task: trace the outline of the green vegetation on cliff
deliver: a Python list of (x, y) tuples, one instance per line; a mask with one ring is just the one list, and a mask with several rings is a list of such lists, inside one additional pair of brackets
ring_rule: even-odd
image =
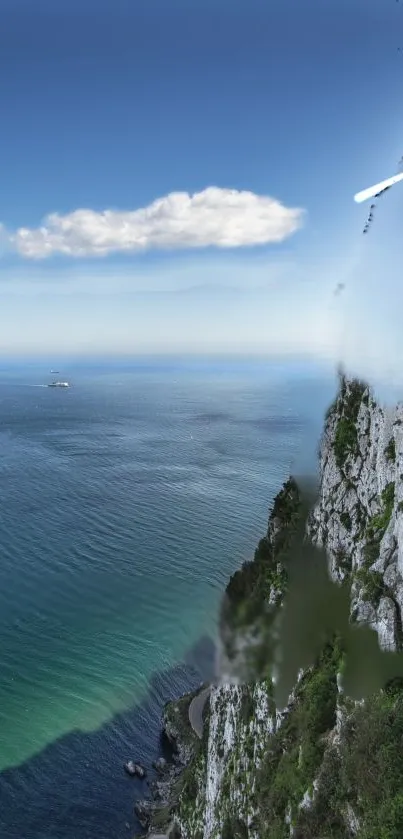
[[(221, 792), (220, 807), (225, 814), (220, 839), (248, 839), (252, 834), (260, 839), (289, 839), (291, 824), (294, 839), (377, 839), (400, 839), (403, 835), (403, 764), (401, 753), (403, 738), (403, 679), (394, 679), (382, 690), (358, 705), (338, 692), (337, 674), (343, 671), (344, 656), (340, 640), (336, 637), (327, 643), (314, 665), (303, 675), (294, 692), (294, 699), (281, 726), (267, 740), (259, 764), (253, 773), (249, 771), (236, 774), (240, 751), (246, 754), (249, 741), (236, 743), (228, 763), (228, 770)], [(231, 803), (228, 773), (231, 768), (233, 783), (249, 796), (252, 822), (240, 817), (235, 797)], [(351, 832), (351, 822), (359, 824), (358, 832)], [(341, 721), (337, 726), (337, 713)]]
[(357, 420), (360, 407), (367, 387), (364, 383), (358, 381), (348, 382), (341, 376), (339, 394), (335, 404), (330, 410), (329, 414), (335, 411), (338, 417), (333, 443), (336, 461), (339, 468), (343, 468), (346, 459), (349, 454), (356, 454), (358, 446), (357, 429)]
[(381, 541), (389, 524), (395, 500), (395, 487), (393, 482), (389, 482), (381, 494), (381, 500), (382, 506), (381, 511), (370, 518), (365, 531), (364, 562), (363, 566), (356, 572), (355, 577), (361, 584), (363, 588), (362, 595), (363, 599), (369, 601), (377, 608), (385, 588), (382, 574), (376, 571), (371, 570), (371, 566), (379, 557)]
[(387, 458), (389, 461), (394, 463), (396, 460), (396, 450), (395, 439), (392, 437), (389, 442), (387, 446), (385, 448), (385, 454)]
[(327, 644), (313, 667), (307, 671), (296, 687), (294, 702), (279, 730), (272, 738), (256, 778), (256, 795), (258, 832), (262, 839), (286, 839), (289, 835), (289, 827), (286, 822), (287, 811), (293, 825), (298, 824), (299, 806), (306, 792), (312, 792), (313, 783), (321, 766), (326, 746), (326, 737), (336, 725), (337, 680), (336, 676), (340, 665), (342, 652), (338, 640), (334, 639), (332, 643)]
[(403, 764), (401, 751), (403, 739), (403, 693), (401, 682), (369, 698), (362, 704), (355, 706), (346, 717), (337, 746), (333, 745), (327, 750), (319, 778), (313, 806), (300, 813), (295, 839), (315, 839), (320, 836), (332, 839), (350, 839), (352, 834), (348, 828), (348, 812), (353, 813), (359, 824), (358, 839), (399, 839), (403, 834)]
[(275, 500), (269, 520), (269, 527), (267, 535), (261, 539), (255, 552), (253, 560), (247, 561), (231, 578), (226, 589), (227, 603), (225, 618), (231, 625), (246, 625), (252, 623), (263, 611), (272, 591), (276, 591), (276, 601), (281, 601), (287, 585), (287, 573), (279, 558), (280, 552), (285, 549), (290, 536), (294, 533), (300, 510), (300, 497), (298, 487), (294, 479), (290, 478), (285, 484)]

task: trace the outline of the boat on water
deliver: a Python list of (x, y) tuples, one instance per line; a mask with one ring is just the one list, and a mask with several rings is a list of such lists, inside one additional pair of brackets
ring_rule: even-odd
[(54, 381), (50, 383), (49, 382), (48, 387), (57, 388), (68, 388), (70, 387), (70, 383), (65, 381)]

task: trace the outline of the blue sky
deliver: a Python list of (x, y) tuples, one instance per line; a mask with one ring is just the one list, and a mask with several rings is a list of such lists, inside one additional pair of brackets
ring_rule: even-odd
[[(0, 296), (2, 355), (36, 353), (59, 354), (204, 351), (339, 353), (347, 348), (354, 364), (374, 352), (373, 330), (378, 329), (378, 345), (399, 348), (397, 311), (401, 297), (398, 263), (403, 189), (392, 191), (380, 201), (373, 227), (367, 238), (360, 235), (369, 208), (353, 204), (353, 193), (393, 173), (403, 152), (403, 111), (400, 106), (403, 78), (403, 6), (393, 0), (148, 0), (51, 0), (2, 0), (0, 36), (2, 138)], [(109, 209), (107, 253), (98, 255), (100, 215)], [(122, 250), (122, 240), (133, 235), (145, 230), (145, 247)], [(189, 193), (173, 211), (170, 194)], [(346, 282), (346, 290), (336, 299), (332, 293), (337, 282)], [(273, 224), (280, 241), (272, 242), (266, 232)], [(145, 210), (163, 198), (162, 212)], [(56, 230), (47, 217), (57, 213)], [(275, 208), (263, 201), (275, 198)]]

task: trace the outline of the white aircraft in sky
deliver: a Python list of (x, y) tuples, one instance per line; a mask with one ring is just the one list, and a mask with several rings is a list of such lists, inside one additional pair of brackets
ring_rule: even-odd
[(377, 197), (388, 189), (395, 184), (403, 180), (403, 172), (399, 173), (375, 185), (361, 191), (355, 194), (354, 197), (355, 202), (360, 203), (364, 202), (370, 198)]

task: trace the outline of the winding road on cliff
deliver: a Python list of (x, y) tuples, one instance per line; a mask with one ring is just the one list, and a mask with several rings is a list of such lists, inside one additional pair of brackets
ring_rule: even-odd
[(200, 740), (203, 734), (203, 713), (206, 702), (210, 695), (211, 687), (210, 685), (203, 689), (197, 696), (193, 698), (189, 706), (189, 721), (192, 728)]
[[(210, 696), (211, 684), (205, 688), (201, 690), (199, 694), (193, 698), (189, 706), (188, 715), (190, 724), (193, 730), (199, 739), (201, 739), (203, 734), (203, 713), (206, 702)], [(168, 839), (169, 831), (166, 833), (151, 833), (148, 835), (148, 839)]]

